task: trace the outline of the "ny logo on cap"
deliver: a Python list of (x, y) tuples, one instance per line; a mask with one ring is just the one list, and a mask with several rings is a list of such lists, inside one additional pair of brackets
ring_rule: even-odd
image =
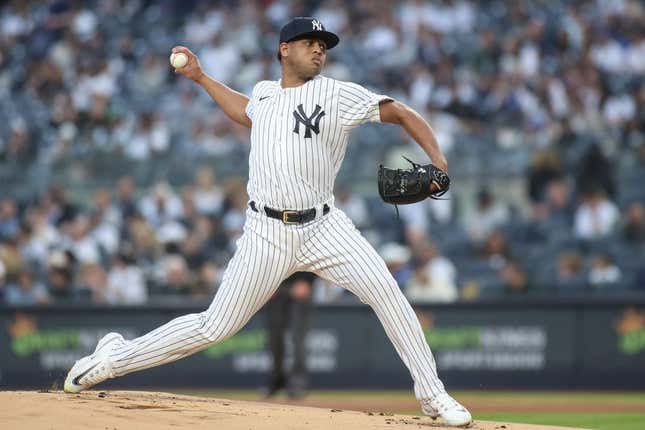
[(315, 19), (313, 20), (312, 21), (312, 29), (315, 30), (322, 31), (323, 29), (322, 23)]

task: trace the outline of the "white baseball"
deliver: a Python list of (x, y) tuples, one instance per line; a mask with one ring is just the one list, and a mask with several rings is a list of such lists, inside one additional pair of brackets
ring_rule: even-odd
[(185, 67), (188, 62), (188, 58), (187, 55), (181, 52), (177, 52), (179, 53), (172, 53), (170, 57), (170, 62), (173, 67), (177, 69)]

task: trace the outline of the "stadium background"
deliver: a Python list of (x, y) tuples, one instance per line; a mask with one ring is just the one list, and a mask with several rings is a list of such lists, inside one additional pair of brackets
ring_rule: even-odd
[[(135, 336), (182, 312), (205, 307), (214, 293), (241, 229), (247, 200), (244, 187), (248, 166), (248, 131), (232, 124), (197, 85), (175, 76), (166, 61), (171, 47), (180, 43), (193, 49), (210, 75), (248, 94), (256, 81), (280, 76), (275, 56), (278, 29), (290, 16), (315, 15), (342, 39), (330, 54), (324, 75), (357, 82), (409, 104), (429, 119), (448, 158), (453, 185), (449, 200), (401, 207), (400, 218), (377, 198), (375, 179), (378, 163), (403, 166), (401, 155), (424, 159), (417, 147), (394, 126), (367, 126), (355, 131), (337, 182), (336, 204), (345, 210), (383, 257), (418, 311), (449, 386), (468, 388), (643, 388), (645, 384), (645, 127), (645, 9), (638, 1), (401, 1), (254, 1), (56, 1), (6, 1), (0, 8), (0, 314), (0, 387), (49, 386), (106, 331), (119, 328)], [(312, 374), (313, 387), (406, 387), (411, 383), (373, 319), (353, 296), (320, 281), (315, 287), (316, 314), (309, 358), (320, 369)], [(123, 379), (122, 386), (194, 386), (227, 387), (260, 385), (267, 363), (260, 315), (232, 342), (175, 365)]]

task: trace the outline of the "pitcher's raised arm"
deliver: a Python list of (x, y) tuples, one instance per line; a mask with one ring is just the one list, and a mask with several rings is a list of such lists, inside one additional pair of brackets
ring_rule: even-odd
[(176, 73), (183, 75), (197, 83), (205, 89), (211, 97), (227, 115), (230, 119), (246, 127), (250, 128), (252, 124), (251, 120), (246, 114), (245, 110), (249, 100), (247, 96), (232, 89), (206, 74), (203, 70), (197, 56), (188, 48), (181, 46), (177, 46), (172, 49), (172, 53), (183, 53), (187, 55), (188, 59), (188, 63), (183, 67), (174, 69)]

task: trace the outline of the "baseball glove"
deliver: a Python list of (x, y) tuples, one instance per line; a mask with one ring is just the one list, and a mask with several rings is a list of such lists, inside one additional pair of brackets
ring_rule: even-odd
[(450, 184), (450, 180), (447, 173), (432, 164), (420, 165), (404, 157), (413, 167), (409, 169), (392, 169), (379, 165), (378, 182), (379, 193), (382, 199), (387, 203), (398, 205), (399, 204), (409, 204), (418, 202), (428, 198), (437, 199), (448, 191)]

